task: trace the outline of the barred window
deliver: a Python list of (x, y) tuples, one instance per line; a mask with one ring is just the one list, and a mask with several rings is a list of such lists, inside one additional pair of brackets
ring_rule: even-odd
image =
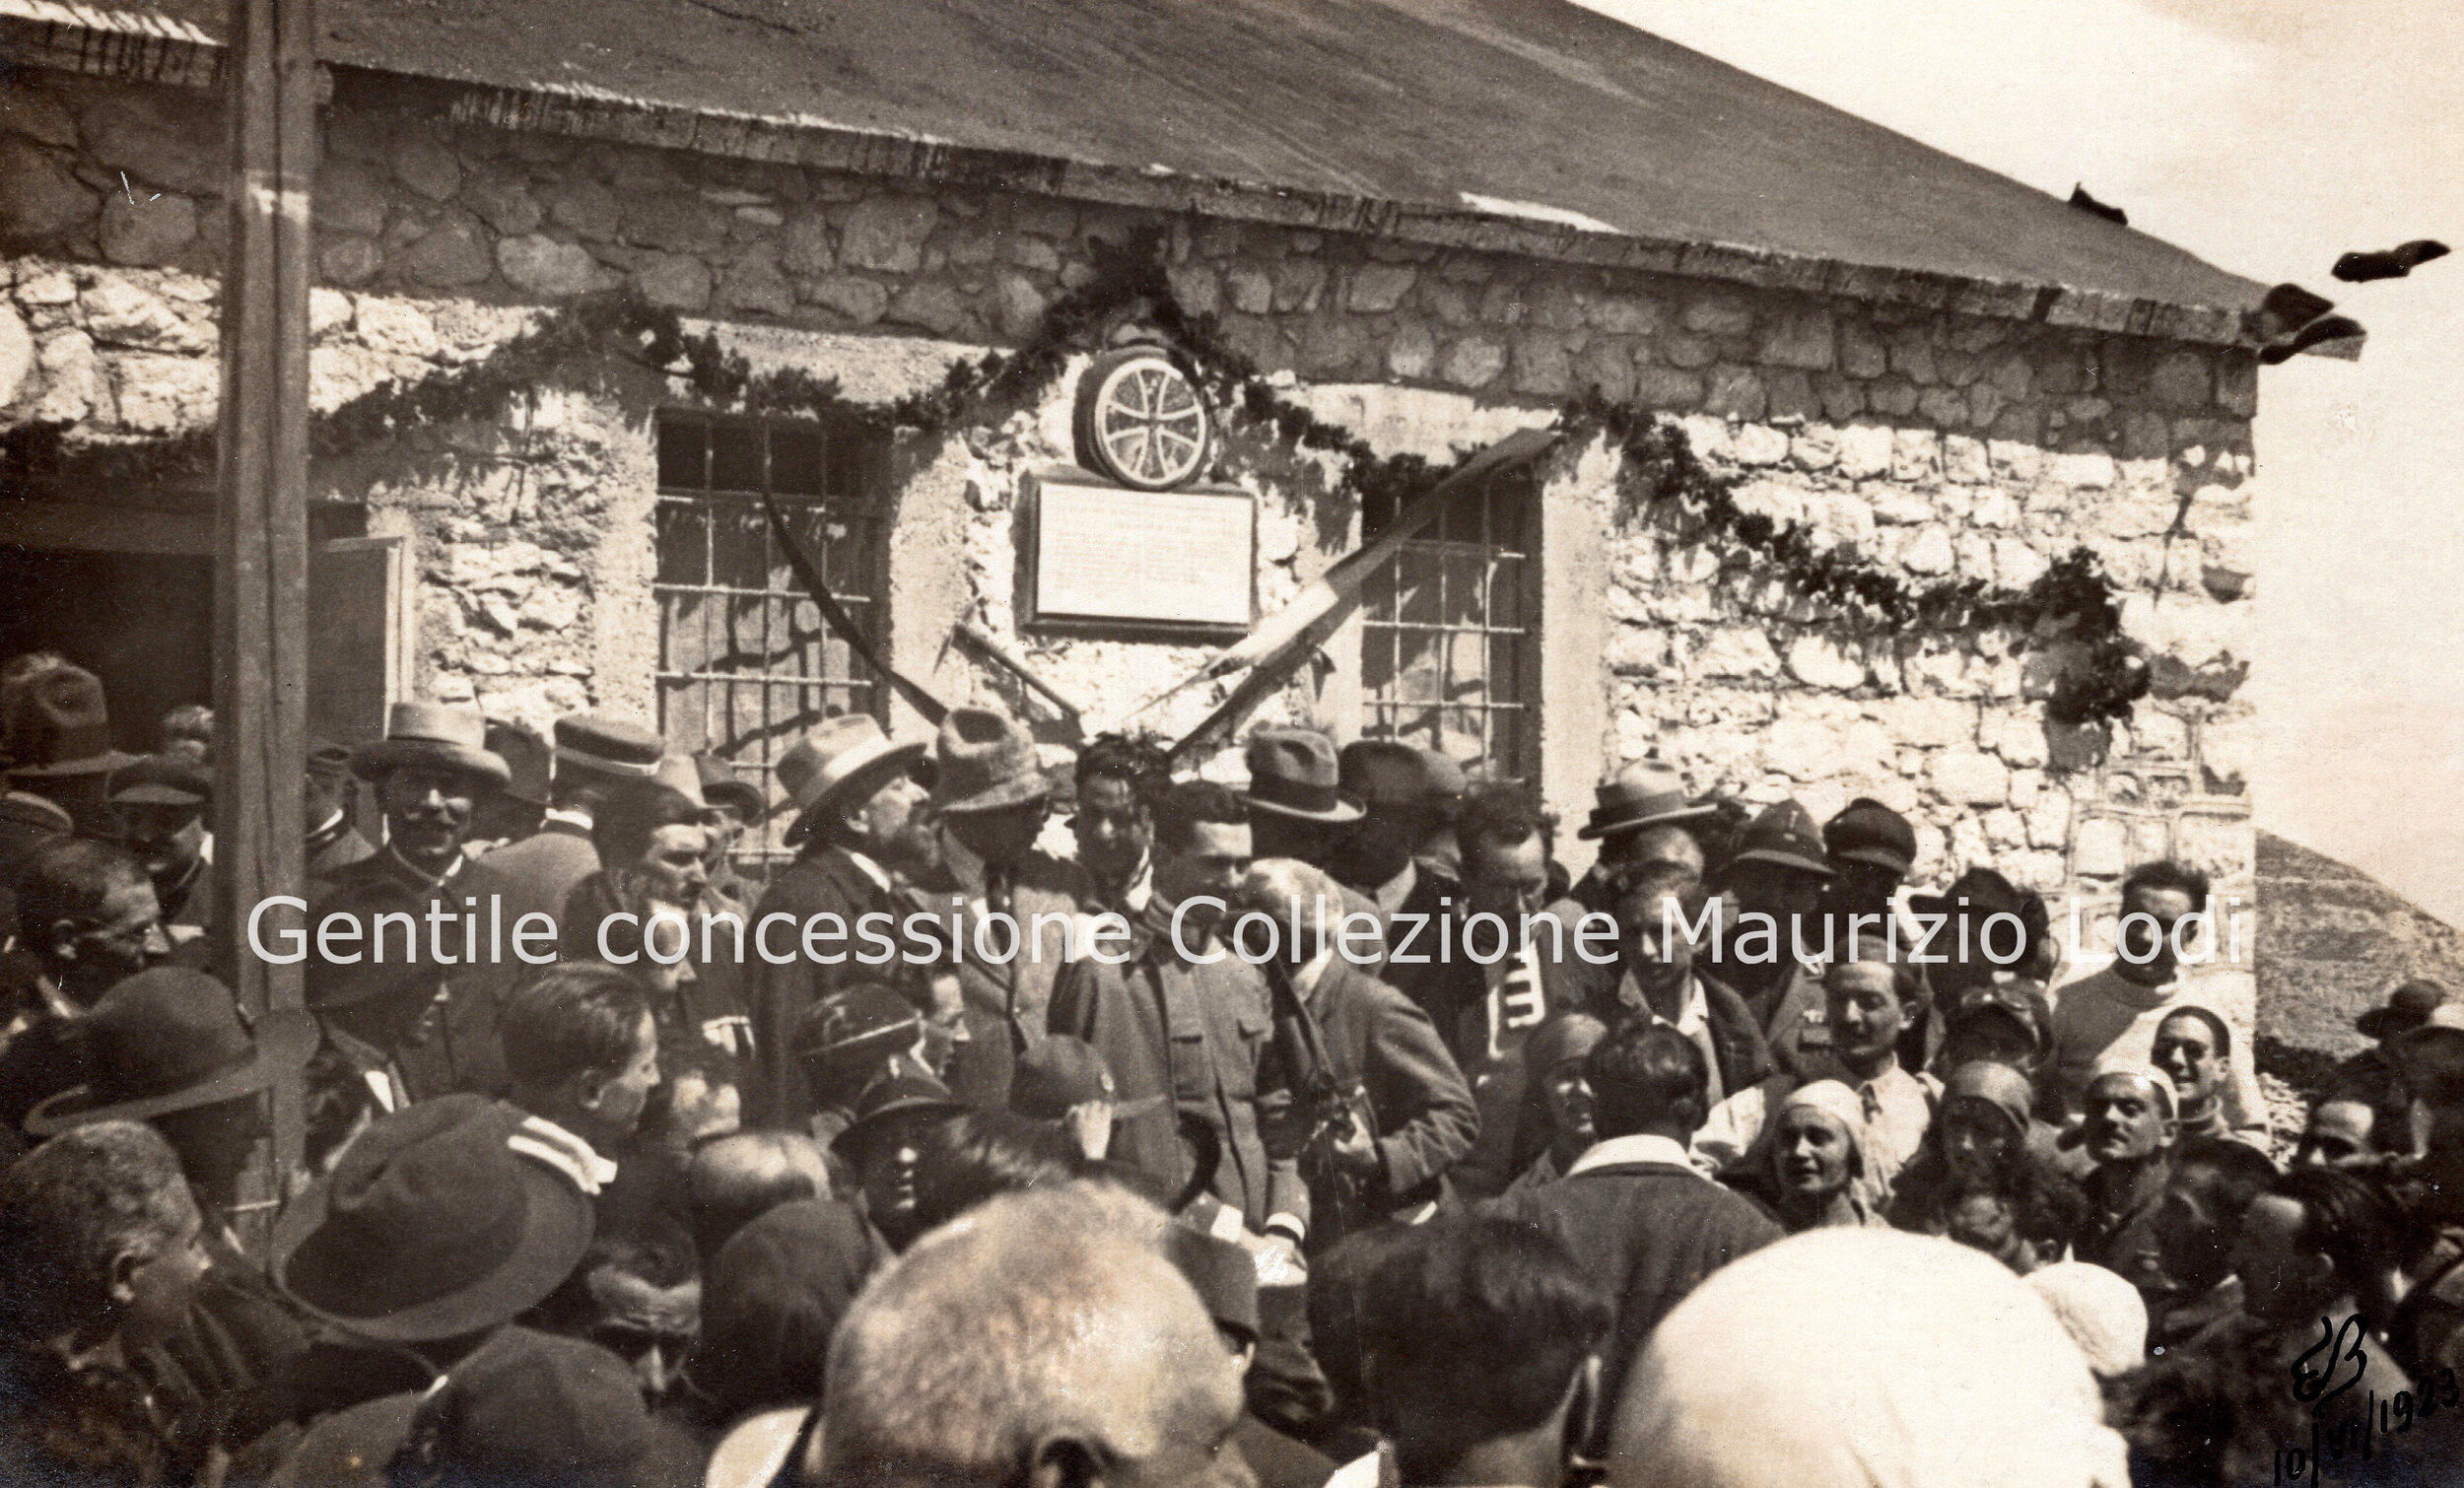
[[(659, 650), (655, 677), (659, 727), (673, 753), (714, 753), (777, 806), (784, 798), (773, 778), (777, 758), (823, 718), (850, 711), (883, 712), (886, 691), (844, 640), (831, 633), (773, 536), (760, 497), (768, 492), (837, 600), (876, 645), (883, 640), (881, 517), (887, 507), (888, 439), (861, 426), (717, 417), (662, 410), (655, 421), (658, 472), (653, 593), (659, 609)], [(736, 856), (749, 872), (790, 855), (778, 842), (790, 817), (778, 814), (746, 831)]]
[[(1508, 475), (1457, 494), (1433, 521), (1367, 580), (1363, 604), (1363, 734), (1439, 750), (1466, 767), (1493, 778), (1532, 778), (1536, 764), (1535, 701), (1539, 629), (1537, 492), (1529, 475)], [(1364, 510), (1364, 539), (1373, 539), (1397, 514), (1391, 507)]]

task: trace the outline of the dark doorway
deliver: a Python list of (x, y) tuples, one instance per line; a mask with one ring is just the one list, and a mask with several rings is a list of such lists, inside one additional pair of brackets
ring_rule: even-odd
[(183, 704), (210, 704), (212, 691), (212, 562), (207, 556), (46, 551), (0, 545), (0, 660), (37, 649), (52, 649), (100, 677), (104, 687), (116, 746), (133, 753), (155, 748), (159, 722), (168, 710)]

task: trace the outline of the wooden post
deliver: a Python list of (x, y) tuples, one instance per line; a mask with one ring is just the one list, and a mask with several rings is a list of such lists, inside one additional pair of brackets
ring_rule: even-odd
[[(304, 893), (303, 782), (308, 673), (306, 659), (309, 211), (316, 139), (313, 0), (233, 0), (223, 79), (231, 168), (227, 192), (230, 230), (222, 289), (222, 353), (216, 533), (214, 698), (217, 727), (214, 829), (222, 974), (250, 1012), (304, 1004), (303, 966), (268, 964), (248, 949), (248, 917), (263, 898)], [(296, 1076), (273, 1091), (273, 1198), (299, 1164), (304, 1144), (303, 1088)], [(305, 926), (305, 914), (273, 910), (264, 917), (262, 937), (269, 950), (286, 944), (279, 931)]]

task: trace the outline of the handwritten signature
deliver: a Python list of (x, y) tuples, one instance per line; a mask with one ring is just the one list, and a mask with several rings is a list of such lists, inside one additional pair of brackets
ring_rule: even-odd
[(2365, 1463), (2389, 1446), (2383, 1439), (2408, 1433), (2417, 1422), (2464, 1404), (2454, 1368), (2425, 1372), (2410, 1388), (2383, 1399), (2370, 1389), (2359, 1401), (2359, 1415), (2326, 1424), (2329, 1406), (2361, 1383), (2368, 1364), (2369, 1325), (2358, 1312), (2338, 1322), (2322, 1317), (2320, 1341), (2301, 1353), (2289, 1368), (2292, 1399), (2312, 1408), (2309, 1446), (2280, 1449), (2276, 1457), (2276, 1484), (2317, 1481), (2331, 1474), (2329, 1462), (2343, 1463), (2349, 1454)]

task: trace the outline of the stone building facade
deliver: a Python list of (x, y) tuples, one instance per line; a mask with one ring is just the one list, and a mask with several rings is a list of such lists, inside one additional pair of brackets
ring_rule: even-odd
[[(1547, 421), (1567, 395), (1590, 386), (1677, 417), (1713, 467), (1745, 478), (1744, 501), (1917, 579), (1964, 575), (2022, 585), (2078, 543), (2095, 550), (2125, 595), (2125, 626), (2156, 658), (2156, 692), (2127, 726), (2063, 729), (2044, 716), (2054, 659), (2008, 637), (1843, 637), (1764, 579), (1718, 576), (1716, 556), (1648, 521), (1621, 521), (1604, 449), (1562, 450), (1504, 507), (1530, 559), (1520, 659), (1477, 680), (1527, 706), (1517, 768), (1577, 820), (1602, 773), (1655, 750), (1700, 789), (1803, 799), (1818, 817), (1871, 793), (1918, 821), (1927, 881), (1979, 862), (2101, 907), (2126, 864), (2166, 852), (2215, 870), (2224, 891), (2251, 898), (2250, 759), (2255, 358), (2248, 346), (2044, 323), (1997, 304), (1831, 293), (1183, 212), (460, 121), (415, 87), (337, 86), (317, 186), (312, 398), (317, 409), (474, 363), (575, 296), (626, 288), (719, 331), (761, 366), (801, 366), (876, 402), (937, 382), (953, 360), (1028, 338), (1055, 298), (1094, 273), (1090, 243), (1160, 227), (1177, 298), (1321, 412), (1388, 449), (1439, 453)], [(681, 717), (680, 629), (692, 625), (663, 536), (692, 503), (675, 485), (673, 390), (638, 367), (582, 390), (545, 386), (494, 422), (424, 431), (317, 464), (320, 536), (381, 555), (350, 581), (377, 584), (385, 687), (536, 721), (585, 706), (660, 714), (681, 745), (705, 742)], [(70, 443), (143, 440), (212, 426), (217, 393), (218, 102), (201, 89), (56, 73), (17, 75), (0, 120), (0, 426), (58, 429)], [(1031, 481), (1073, 460), (1068, 377), (1037, 408), (938, 440), (906, 439), (830, 468), (825, 496), (861, 507), (826, 532), (896, 663), (949, 701), (993, 700), (1066, 743), (1071, 722), (953, 632), (971, 621), (1098, 719), (1187, 674), (1204, 644), (1037, 627), (1018, 604), (1020, 511)], [(1258, 498), (1257, 610), (1269, 614), (1362, 539), (1362, 519), (1316, 465), (1236, 434), (1218, 473)], [(0, 501), (0, 548), (198, 555), (210, 529), (203, 493), (27, 489)], [(1335, 637), (1333, 665), (1268, 708), (1356, 735), (1401, 682), (1374, 667), (1374, 613)], [(1201, 689), (1139, 720), (1177, 734), (1212, 706)], [(830, 706), (875, 706), (859, 686), (829, 692)]]

